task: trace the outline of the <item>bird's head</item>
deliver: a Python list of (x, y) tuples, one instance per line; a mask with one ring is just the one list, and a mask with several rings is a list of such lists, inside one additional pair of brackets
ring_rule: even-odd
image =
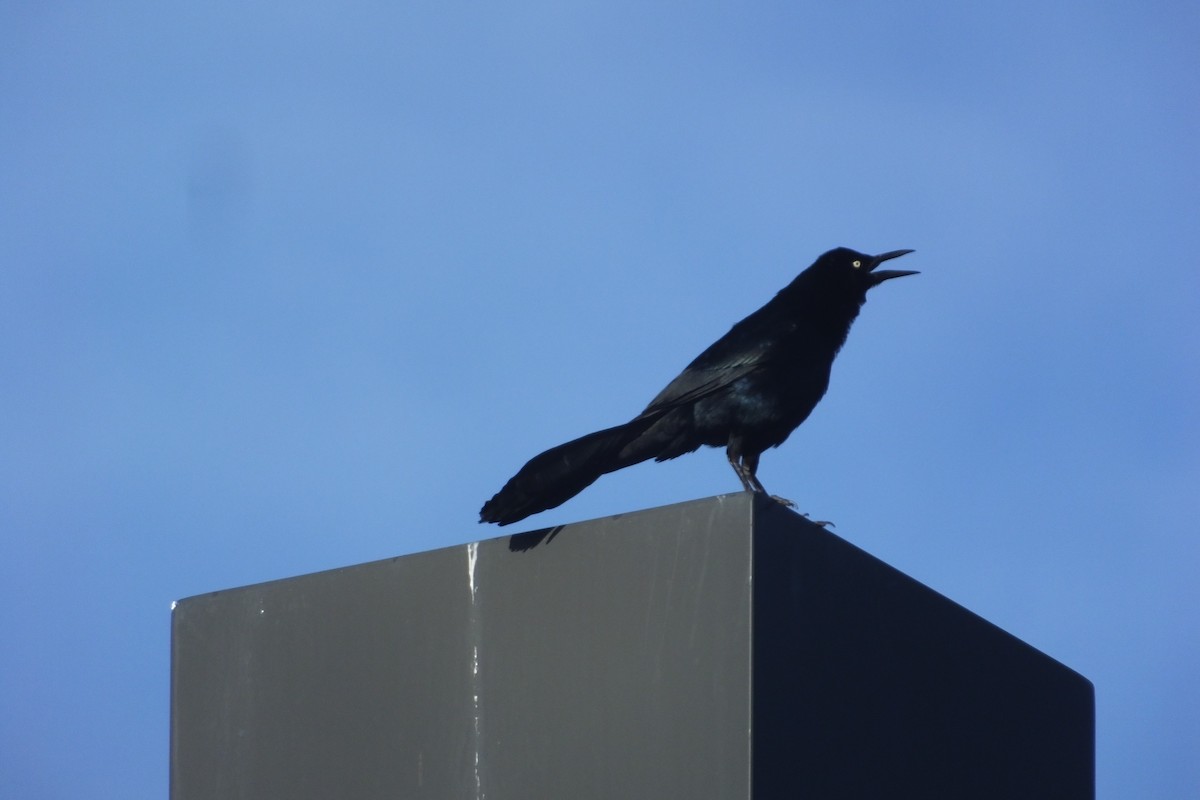
[(846, 248), (837, 248), (823, 254), (811, 268), (831, 276), (837, 276), (846, 280), (852, 281), (864, 291), (890, 279), (917, 274), (919, 272), (904, 270), (877, 270), (879, 266), (886, 261), (914, 252), (911, 248), (891, 251), (878, 255), (868, 255)]

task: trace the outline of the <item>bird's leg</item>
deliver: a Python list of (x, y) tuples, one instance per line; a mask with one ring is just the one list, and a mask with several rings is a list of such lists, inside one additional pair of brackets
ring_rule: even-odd
[[(765, 493), (764, 489), (754, 474), (754, 469), (747, 464), (748, 459), (740, 453), (739, 449), (731, 442), (727, 449), (727, 459), (747, 492), (754, 492)], [(754, 458), (754, 466), (757, 467), (757, 458)]]
[(782, 497), (768, 493), (756, 475), (759, 462), (760, 454), (739, 453), (732, 444), (727, 450), (727, 456), (731, 465), (741, 481), (746, 491), (764, 494), (785, 507), (793, 509), (797, 506), (794, 502)]
[(727, 450), (727, 455), (729, 462), (743, 484), (745, 491), (767, 495), (773, 500), (788, 508), (795, 508), (795, 503), (785, 498), (769, 494), (756, 475), (759, 462), (760, 454), (750, 454), (740, 453), (731, 445)]
[(756, 475), (760, 457), (759, 454), (743, 454), (741, 458), (741, 465), (747, 476), (748, 480), (753, 487), (753, 491), (766, 494), (766, 491)]
[[(748, 471), (749, 479), (757, 487), (756, 491), (767, 494), (771, 499), (789, 509), (797, 509), (796, 502), (773, 494), (768, 494), (756, 476), (759, 459), (759, 454), (754, 455), (744, 455), (742, 459), (742, 467)], [(833, 522), (820, 520), (813, 520), (808, 513), (800, 512), (806, 519), (822, 527), (833, 527)]]

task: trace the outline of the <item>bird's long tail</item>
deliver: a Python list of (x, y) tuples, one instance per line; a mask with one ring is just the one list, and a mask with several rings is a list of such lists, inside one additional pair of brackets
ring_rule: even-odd
[(656, 453), (636, 445), (636, 440), (655, 422), (653, 418), (639, 417), (625, 424), (592, 433), (550, 449), (534, 457), (492, 498), (484, 504), (480, 512), (480, 521), (504, 525), (516, 522), (541, 511), (556, 507), (576, 495), (604, 474), (654, 457)]

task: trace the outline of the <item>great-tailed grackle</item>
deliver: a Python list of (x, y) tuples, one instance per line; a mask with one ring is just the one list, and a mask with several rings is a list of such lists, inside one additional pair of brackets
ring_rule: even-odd
[(832, 364), (864, 302), (868, 289), (890, 279), (917, 273), (903, 270), (875, 270), (881, 263), (914, 251), (897, 249), (874, 257), (841, 247), (822, 255), (764, 306), (741, 321), (694, 360), (639, 415), (627, 423), (584, 436), (536, 455), (480, 510), (480, 521), (505, 525), (564, 503), (604, 474), (653, 458), (659, 462), (698, 450), (701, 445), (725, 446), (729, 461), (746, 491), (766, 492), (755, 474), (763, 451), (781, 444), (809, 415), (826, 391)]

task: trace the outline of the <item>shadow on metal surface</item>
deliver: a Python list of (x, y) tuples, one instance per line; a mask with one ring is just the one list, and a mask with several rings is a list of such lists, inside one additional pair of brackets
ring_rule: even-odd
[(508, 549), (513, 552), (525, 552), (543, 543), (549, 544), (565, 526), (559, 525), (553, 527), (512, 535), (509, 540)]

